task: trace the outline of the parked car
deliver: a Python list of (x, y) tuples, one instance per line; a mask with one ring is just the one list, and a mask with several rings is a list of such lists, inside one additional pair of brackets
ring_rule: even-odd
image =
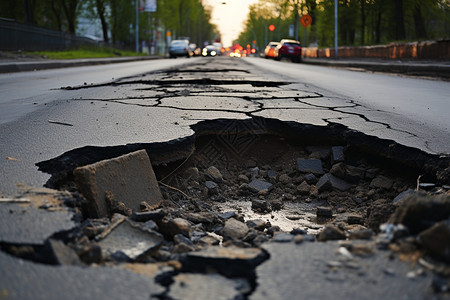
[(179, 56), (183, 56), (188, 57), (192, 56), (193, 54), (189, 46), (189, 41), (187, 40), (174, 40), (170, 43), (169, 48), (169, 56), (170, 58), (174, 58)]
[(274, 54), (275, 52), (275, 59), (277, 60), (281, 60), (282, 58), (286, 58), (290, 59), (294, 62), (301, 62), (302, 48), (299, 41), (286, 39), (284, 39), (280, 41), (280, 43), (275, 49)]
[(277, 42), (270, 42), (265, 48), (264, 52), (265, 56), (265, 58), (275, 58), (275, 48), (281, 43)]
[(222, 44), (218, 42), (214, 42), (213, 45), (214, 46), (215, 46), (217, 50), (216, 49), (217, 55), (222, 55)]
[(201, 54), (201, 50), (195, 43), (191, 43), (190, 45), (189, 43), (189, 47), (192, 52), (193, 52), (193, 56), (200, 56)]
[(209, 45), (204, 48), (203, 48), (202, 52), (202, 56), (214, 56), (212, 57), (219, 55), (217, 47), (213, 45)]

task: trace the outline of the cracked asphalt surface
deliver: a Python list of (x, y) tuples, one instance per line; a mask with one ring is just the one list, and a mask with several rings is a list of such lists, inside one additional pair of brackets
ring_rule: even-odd
[[(169, 141), (192, 135), (192, 125), (204, 120), (262, 117), (322, 126), (337, 123), (366, 134), (394, 140), (398, 143), (432, 153), (449, 153), (448, 118), (442, 122), (440, 114), (435, 123), (426, 122), (426, 117), (418, 119), (414, 116), (393, 111), (355, 96), (346, 96), (345, 88), (334, 91), (318, 84), (314, 76), (305, 81), (293, 71), (300, 65), (283, 63), (282, 75), (266, 71), (276, 62), (269, 62), (260, 68), (254, 66), (260, 62), (255, 59), (239, 60), (220, 58), (179, 60), (174, 68), (163, 69), (104, 82), (89, 82), (64, 86), (51, 92), (51, 102), (42, 95), (32, 99), (37, 103), (33, 111), (22, 118), (0, 123), (1, 135), (0, 160), (0, 191), (5, 195), (15, 194), (17, 182), (40, 188), (48, 179), (49, 175), (39, 172), (35, 164), (58, 156), (68, 151), (85, 146), (110, 146)], [(372, 299), (399, 298), (417, 299), (438, 298), (431, 289), (433, 276), (416, 265), (411, 266), (393, 259), (386, 250), (373, 257), (356, 258), (357, 263), (344, 252), (339, 242), (317, 244), (305, 242), (301, 245), (268, 244), (264, 249), (271, 259), (256, 268), (257, 288), (248, 296), (249, 289), (236, 278), (230, 279), (220, 275), (211, 276), (188, 274), (177, 274), (168, 292), (156, 279), (162, 271), (152, 270), (123, 269), (116, 267), (85, 268), (77, 266), (65, 266), (55, 271), (54, 267), (16, 259), (0, 252), (0, 268), (11, 272), (0, 285), (0, 298), (25, 299), (75, 299), (81, 296), (103, 299), (182, 299), (187, 292), (197, 291), (197, 299), (211, 299), (212, 295), (230, 299), (289, 299), (303, 294), (305, 298)], [(432, 81), (430, 85), (445, 86), (436, 94), (440, 97), (449, 90), (449, 84)], [(52, 290), (47, 278), (58, 287)], [(83, 278), (73, 286), (73, 278)], [(393, 81), (410, 79), (391, 77)], [(21, 289), (22, 282), (29, 288)], [(70, 284), (69, 291), (64, 287)]]
[[(169, 60), (166, 69), (161, 69), (165, 64), (155, 61), (159, 69), (148, 67), (150, 72), (108, 81), (109, 76), (103, 73), (103, 77), (98, 75), (90, 82), (88, 68), (85, 82), (79, 78), (70, 85), (56, 86), (47, 81), (45, 86), (54, 88), (49, 91), (39, 91), (34, 98), (25, 82), (13, 88), (24, 98), (8, 101), (18, 96), (9, 96), (5, 85), (5, 99), (1, 105), (4, 114), (13, 114), (19, 109), (32, 112), (23, 117), (1, 124), (1, 157), (12, 157), (15, 161), (3, 159), (0, 164), (3, 171), (0, 175), (0, 190), (6, 194), (14, 194), (17, 182), (39, 187), (48, 179), (47, 175), (37, 172), (34, 164), (57, 156), (72, 149), (88, 145), (102, 146), (121, 145), (132, 143), (165, 141), (191, 135), (192, 131), (189, 126), (203, 120), (222, 118), (242, 119), (257, 116), (324, 126), (331, 123), (338, 123), (372, 136), (393, 140), (401, 144), (417, 148), (430, 153), (449, 153), (449, 119), (446, 115), (449, 110), (448, 95), (450, 91), (450, 83), (444, 82), (356, 72), (287, 63), (280, 63), (274, 67), (275, 62), (258, 59), (238, 60), (220, 57), (211, 59)], [(344, 77), (341, 83), (333, 81), (331, 75), (335, 78), (349, 76), (349, 85)], [(143, 72), (146, 68), (139, 66), (133, 65), (137, 72)], [(38, 78), (52, 77), (43, 73)], [(423, 103), (419, 107), (415, 103), (421, 99)], [(360, 95), (364, 89), (368, 90), (367, 95)], [(67, 80), (54, 81), (67, 84)], [(391, 80), (391, 85), (382, 85)], [(353, 87), (356, 92), (349, 92)], [(372, 100), (379, 99), (379, 103)]]

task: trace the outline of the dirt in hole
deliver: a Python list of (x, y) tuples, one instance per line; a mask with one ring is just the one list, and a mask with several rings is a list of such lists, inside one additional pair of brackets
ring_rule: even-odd
[[(186, 196), (212, 204), (214, 209), (219, 212), (236, 211), (242, 213), (246, 221), (257, 219), (269, 222), (271, 226), (278, 226), (284, 231), (300, 228), (312, 234), (318, 233), (325, 224), (332, 223), (345, 226), (349, 223), (367, 226), (375, 231), (379, 231), (379, 225), (385, 222), (394, 211), (392, 201), (399, 193), (415, 188), (416, 180), (415, 174), (408, 173), (401, 176), (397, 173), (380, 168), (361, 156), (354, 159), (345, 155), (348, 146), (332, 145), (303, 145), (301, 140), (296, 142), (289, 141), (282, 137), (270, 135), (256, 135), (252, 134), (236, 136), (222, 135), (209, 135), (198, 137), (195, 145), (196, 151), (186, 160), (165, 168), (157, 168), (156, 171), (162, 182), (183, 192), (168, 188), (162, 187), (164, 197), (175, 203), (185, 200)], [(317, 164), (318, 171), (314, 166), (299, 171), (298, 160), (306, 164)], [(333, 161), (333, 149), (344, 156)], [(332, 182), (322, 183), (329, 176)]]

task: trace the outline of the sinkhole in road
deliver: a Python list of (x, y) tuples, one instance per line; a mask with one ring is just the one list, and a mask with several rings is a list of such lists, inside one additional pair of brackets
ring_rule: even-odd
[[(299, 229), (313, 235), (317, 234), (325, 224), (334, 223), (357, 228), (363, 226), (378, 232), (380, 225), (386, 222), (395, 209), (394, 200), (398, 195), (418, 188), (429, 189), (439, 192), (448, 188), (449, 158), (433, 155), (386, 140), (366, 135), (337, 124), (319, 126), (256, 117), (245, 120), (223, 119), (199, 122), (191, 127), (195, 133), (191, 136), (167, 142), (105, 147), (84, 147), (70, 151), (54, 159), (38, 163), (39, 169), (53, 175), (46, 186), (59, 189), (77, 190), (72, 171), (78, 167), (117, 157), (144, 148), (149, 156), (164, 199), (162, 206), (171, 206), (194, 212), (208, 211), (217, 214), (235, 213), (246, 221), (258, 221), (266, 232), (277, 230), (288, 231)], [(83, 215), (87, 218), (96, 216), (85, 210)], [(108, 211), (112, 214), (117, 208), (113, 207)], [(127, 210), (122, 209), (117, 211), (126, 214)], [(220, 226), (214, 230), (220, 235)]]

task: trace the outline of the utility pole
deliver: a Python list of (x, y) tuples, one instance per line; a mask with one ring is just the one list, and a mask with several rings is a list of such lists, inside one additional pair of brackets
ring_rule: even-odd
[(294, 34), (295, 40), (299, 41), (299, 17), (298, 8), (299, 10), (298, 3), (299, 5), (298, 0), (295, 1), (294, 10)]
[(338, 57), (338, 2), (339, 1), (335, 0), (334, 6), (334, 36), (335, 34), (334, 40), (335, 54), (335, 58), (337, 61)]
[(136, 49), (136, 53), (139, 52), (139, 14), (138, 16), (139, 11), (138, 8), (139, 4), (139, 0), (135, 0), (136, 2), (136, 22), (135, 31), (136, 29), (135, 35), (135, 39), (136, 39), (135, 43)]

